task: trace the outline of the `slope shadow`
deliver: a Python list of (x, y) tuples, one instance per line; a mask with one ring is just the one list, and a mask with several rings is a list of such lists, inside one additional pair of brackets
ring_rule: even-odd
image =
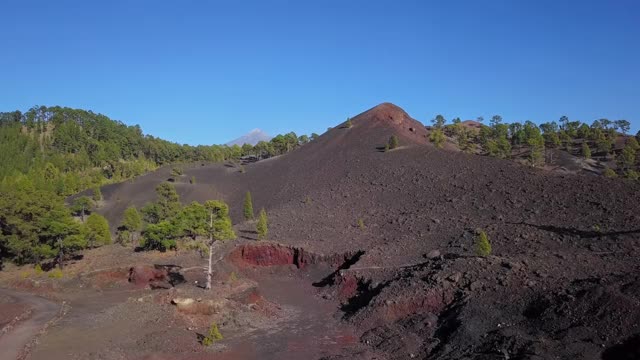
[(523, 222), (515, 223), (517, 222), (512, 222), (507, 224), (516, 225), (523, 225), (533, 227), (542, 230), (556, 233), (562, 235), (569, 235), (578, 236), (582, 238), (589, 238), (606, 237), (622, 235), (629, 234), (636, 234), (640, 233), (640, 229), (629, 230), (623, 231), (615, 231), (605, 232), (593, 230), (583, 230), (572, 228), (568, 228), (551, 225), (539, 225)]
[(365, 254), (365, 251), (359, 250), (354, 255), (347, 259), (346, 259), (344, 263), (339, 266), (336, 270), (318, 282), (314, 282), (312, 285), (315, 287), (322, 287), (331, 286), (335, 284), (335, 279), (341, 270), (349, 269), (353, 265), (359, 261), (361, 257)]
[(347, 303), (343, 304), (340, 309), (344, 312), (343, 319), (348, 319), (357, 313), (361, 309), (369, 305), (373, 298), (380, 294), (383, 289), (391, 283), (391, 281), (382, 282), (371, 288), (372, 280), (362, 281), (364, 280), (359, 280), (357, 286), (357, 291), (356, 295), (348, 299)]
[(606, 349), (602, 354), (602, 360), (625, 360), (640, 359), (640, 334), (635, 334), (623, 342), (619, 344), (614, 345)]

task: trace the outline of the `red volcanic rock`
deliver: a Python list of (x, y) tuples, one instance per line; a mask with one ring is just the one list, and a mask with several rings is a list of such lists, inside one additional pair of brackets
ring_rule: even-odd
[(157, 269), (151, 266), (135, 266), (129, 269), (129, 281), (137, 286), (142, 287), (156, 283), (161, 282), (165, 282), (167, 279), (167, 271), (163, 269)]

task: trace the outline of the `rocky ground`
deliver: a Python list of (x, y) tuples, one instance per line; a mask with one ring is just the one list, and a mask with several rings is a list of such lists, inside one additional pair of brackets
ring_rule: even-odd
[[(229, 203), (239, 240), (219, 247), (214, 291), (207, 293), (201, 289), (203, 259), (193, 253), (137, 253), (117, 245), (89, 251), (66, 270), (63, 280), (13, 269), (0, 273), (2, 284), (66, 302), (71, 310), (41, 338), (32, 358), (161, 359), (228, 358), (323, 359), (453, 359), (640, 359), (640, 268), (640, 185), (623, 180), (532, 169), (507, 161), (437, 149), (428, 144), (424, 127), (392, 104), (383, 104), (352, 119), (353, 128), (335, 127), (315, 141), (280, 157), (245, 165), (245, 172), (234, 164), (185, 164), (184, 175), (173, 180), (183, 202), (222, 199)], [(116, 225), (127, 205), (141, 206), (155, 198), (153, 187), (172, 176), (168, 167), (129, 182), (103, 187), (104, 205), (98, 210)], [(242, 223), (242, 202), (246, 191), (252, 191), (255, 209), (265, 207), (269, 216), (269, 242), (256, 243), (252, 223)], [(488, 257), (475, 256), (474, 243), (478, 229), (487, 232), (494, 252)], [(215, 321), (225, 338), (206, 349), (198, 340)], [(392, 133), (400, 137), (400, 147), (390, 152), (380, 151)], [(171, 303), (177, 298), (194, 300), (186, 309)], [(129, 280), (132, 266), (143, 280)]]

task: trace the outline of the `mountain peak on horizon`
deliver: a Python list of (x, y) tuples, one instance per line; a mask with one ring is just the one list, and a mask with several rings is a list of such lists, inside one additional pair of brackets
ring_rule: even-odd
[(249, 144), (255, 146), (258, 142), (263, 141), (269, 141), (272, 137), (262, 130), (258, 128), (256, 128), (243, 135), (225, 144), (225, 145), (230, 146), (237, 145), (241, 146), (245, 144)]

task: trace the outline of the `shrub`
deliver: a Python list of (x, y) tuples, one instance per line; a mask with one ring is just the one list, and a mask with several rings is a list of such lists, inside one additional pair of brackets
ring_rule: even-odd
[(363, 219), (361, 218), (359, 218), (357, 222), (358, 227), (362, 230), (366, 229), (365, 228), (365, 225)]
[(171, 175), (176, 176), (181, 176), (183, 173), (182, 169), (178, 168), (179, 167), (174, 167), (173, 169), (172, 167)]
[(399, 145), (399, 141), (397, 136), (395, 135), (393, 135), (389, 138), (388, 147), (389, 145), (389, 149), (394, 149), (398, 147)]
[(345, 123), (345, 127), (348, 128), (352, 128), (353, 125), (351, 119), (349, 118), (348, 117)]
[(194, 184), (196, 183), (196, 179), (195, 176), (192, 176), (190, 179), (190, 184)]
[(229, 282), (233, 283), (234, 281), (235, 283), (238, 279), (238, 277), (236, 273), (235, 272), (231, 272), (229, 276)]
[(308, 196), (306, 196), (304, 203), (307, 204), (307, 205), (312, 203), (312, 199)]
[(40, 274), (43, 273), (43, 270), (40, 264), (36, 264), (34, 268), (34, 270), (36, 274)]
[(384, 152), (386, 152), (390, 151), (390, 145), (388, 144), (386, 144), (384, 150)]
[(258, 234), (258, 239), (262, 239), (266, 238), (268, 231), (268, 221), (266, 211), (263, 209), (260, 210), (258, 221), (256, 225), (256, 229)]
[(617, 176), (618, 176), (616, 172), (610, 168), (606, 168), (603, 173), (604, 176), (608, 178), (617, 178)]
[(223, 338), (222, 334), (220, 332), (216, 323), (213, 323), (210, 328), (207, 336), (202, 340), (202, 344), (205, 346), (210, 346), (216, 341), (222, 340)]
[(61, 271), (59, 268), (55, 268), (48, 273), (48, 278), (59, 279), (63, 277), (62, 269)]
[(625, 175), (626, 177), (627, 178), (631, 180), (637, 180), (640, 178), (640, 174), (638, 171), (632, 170), (628, 170)]
[(483, 231), (479, 231), (476, 237), (475, 244), (475, 250), (477, 255), (480, 256), (487, 256), (491, 253), (492, 249), (487, 234)]

